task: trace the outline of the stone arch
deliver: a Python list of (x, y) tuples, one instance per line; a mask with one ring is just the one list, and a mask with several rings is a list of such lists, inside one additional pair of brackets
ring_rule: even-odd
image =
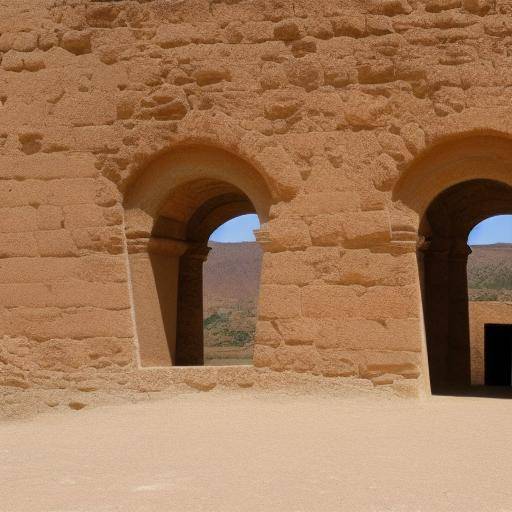
[(485, 178), (512, 184), (512, 141), (507, 134), (495, 133), (473, 133), (465, 136), (455, 135), (443, 138), (423, 151), (403, 172), (393, 190), (393, 200), (403, 204), (421, 217), (435, 197), (447, 188), (460, 182), (475, 179)]
[(471, 384), (470, 339), (467, 281), (467, 258), (471, 251), (467, 244), (468, 235), (472, 228), (485, 219), (495, 215), (512, 213), (512, 141), (500, 136), (479, 135), (447, 141), (432, 148), (421, 156), (407, 171), (395, 188), (393, 196), (396, 210), (408, 215), (409, 223), (405, 229), (416, 233), (418, 238), (417, 251), (420, 283), (422, 294), (426, 347), (431, 386), (433, 391), (443, 391), (449, 388), (463, 388)]
[[(224, 114), (218, 112), (192, 111), (176, 126), (159, 126), (144, 125), (134, 135), (139, 143), (131, 149), (124, 147), (125, 153), (116, 155), (116, 159), (106, 158), (96, 163), (102, 168), (105, 175), (114, 181), (122, 192), (131, 195), (134, 183), (162, 160), (168, 158), (177, 151), (187, 147), (206, 148), (221, 153), (235, 155), (241, 160), (250, 163), (267, 185), (268, 189), (274, 200), (289, 200), (297, 195), (302, 185), (302, 180), (300, 172), (290, 155), (280, 144), (259, 133), (243, 129), (238, 121)], [(121, 168), (118, 161), (120, 159), (131, 163)]]
[(126, 194), (124, 199), (126, 237), (129, 256), (136, 327), (139, 345), (141, 366), (203, 365), (203, 343), (202, 268), (209, 251), (207, 244), (211, 233), (224, 222), (242, 214), (257, 213), (262, 224), (268, 220), (271, 206), (275, 200), (268, 183), (258, 170), (247, 161), (223, 149), (198, 145), (178, 147), (154, 160), (132, 185)]

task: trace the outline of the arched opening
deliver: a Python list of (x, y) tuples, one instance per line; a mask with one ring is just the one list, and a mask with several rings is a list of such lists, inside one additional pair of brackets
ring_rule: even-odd
[(249, 214), (257, 215), (260, 223), (266, 222), (272, 200), (265, 182), (256, 170), (246, 162), (231, 154), (214, 148), (190, 147), (178, 149), (153, 163), (134, 185), (126, 201), (126, 229), (132, 284), (132, 291), (141, 366), (195, 366), (204, 364), (203, 295), (203, 270), (210, 251), (209, 238), (218, 228), (233, 218)]
[(422, 218), (419, 231), (420, 237), (418, 252), (430, 380), (433, 392), (444, 392), (456, 389), (463, 389), (475, 383), (472, 379), (472, 363), (471, 348), (473, 336), (470, 327), (467, 263), (471, 250), (468, 244), (468, 237), (473, 228), (483, 220), (492, 216), (512, 212), (512, 187), (504, 183), (488, 179), (475, 179), (461, 182), (446, 189), (431, 202)]
[(512, 215), (501, 215), (491, 217), (477, 224), (470, 232), (468, 242), (472, 251), (468, 259), (468, 285), (471, 352), (471, 380), (473, 385), (502, 386), (512, 386), (512, 380)]
[(220, 226), (211, 236), (208, 244), (211, 249), (204, 270), (203, 288), (205, 364), (214, 365), (252, 364), (252, 360), (256, 326), (256, 319), (262, 252), (255, 239), (254, 230), (259, 229), (260, 225), (257, 215), (247, 214), (235, 218)]

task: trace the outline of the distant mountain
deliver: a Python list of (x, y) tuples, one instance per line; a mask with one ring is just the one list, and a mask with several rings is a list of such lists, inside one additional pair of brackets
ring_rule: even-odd
[(204, 292), (205, 310), (223, 303), (231, 304), (257, 300), (259, 284), (262, 252), (257, 242), (227, 243), (210, 243), (211, 250), (204, 268)]
[(468, 259), (468, 285), (470, 300), (487, 301), (512, 301), (512, 244), (494, 244), (492, 245), (478, 245), (472, 246), (472, 253)]
[(209, 364), (242, 364), (251, 362), (255, 330), (262, 252), (257, 242), (245, 242), (243, 243), (210, 243), (211, 250), (204, 268), (203, 290), (204, 304), (205, 362)]

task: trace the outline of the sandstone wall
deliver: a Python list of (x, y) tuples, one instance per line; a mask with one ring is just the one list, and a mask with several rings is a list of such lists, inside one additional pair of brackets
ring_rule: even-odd
[(123, 0), (0, 0), (0, 328), (0, 385), (11, 387), (126, 387), (138, 364), (136, 331), (133, 316), (123, 214), (124, 196), (154, 159), (182, 145), (222, 148), (247, 161), (264, 177), (274, 201), (260, 237), (264, 254), (255, 365), (272, 369), (371, 379), (376, 385), (421, 377), (423, 328), (415, 249), (419, 213), (395, 199), (394, 186), (413, 164), (438, 143), (471, 134), (512, 134), (512, 2), (506, 0)]

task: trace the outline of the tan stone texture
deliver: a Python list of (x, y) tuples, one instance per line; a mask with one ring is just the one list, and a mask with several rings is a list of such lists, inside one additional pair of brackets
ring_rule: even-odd
[[(257, 237), (264, 251), (254, 363), (256, 367), (366, 380), (370, 385), (387, 385), (407, 379), (419, 390), (428, 374), (416, 247), (420, 223), (430, 203), (448, 187), (467, 180), (490, 179), (512, 185), (512, 64), (510, 46), (512, 5), (506, 0), (243, 0), (239, 1), (173, 0), (0, 0), (0, 333), (0, 386), (74, 388), (91, 379), (95, 388), (123, 387), (148, 372), (140, 355), (148, 354), (149, 366), (157, 366), (162, 349), (180, 350), (176, 332), (192, 336), (196, 328), (179, 319), (170, 335), (167, 319), (148, 320), (183, 299), (188, 289), (175, 258), (206, 258), (205, 242), (216, 227), (239, 213), (257, 212), (262, 225)], [(174, 274), (160, 281), (144, 257), (127, 257), (144, 253), (171, 258)], [(174, 283), (175, 291), (162, 293), (162, 282)], [(487, 214), (504, 210), (495, 201)], [(182, 370), (167, 367), (159, 375)], [(149, 316), (138, 314), (154, 304)], [(168, 352), (165, 366), (176, 362)]]

